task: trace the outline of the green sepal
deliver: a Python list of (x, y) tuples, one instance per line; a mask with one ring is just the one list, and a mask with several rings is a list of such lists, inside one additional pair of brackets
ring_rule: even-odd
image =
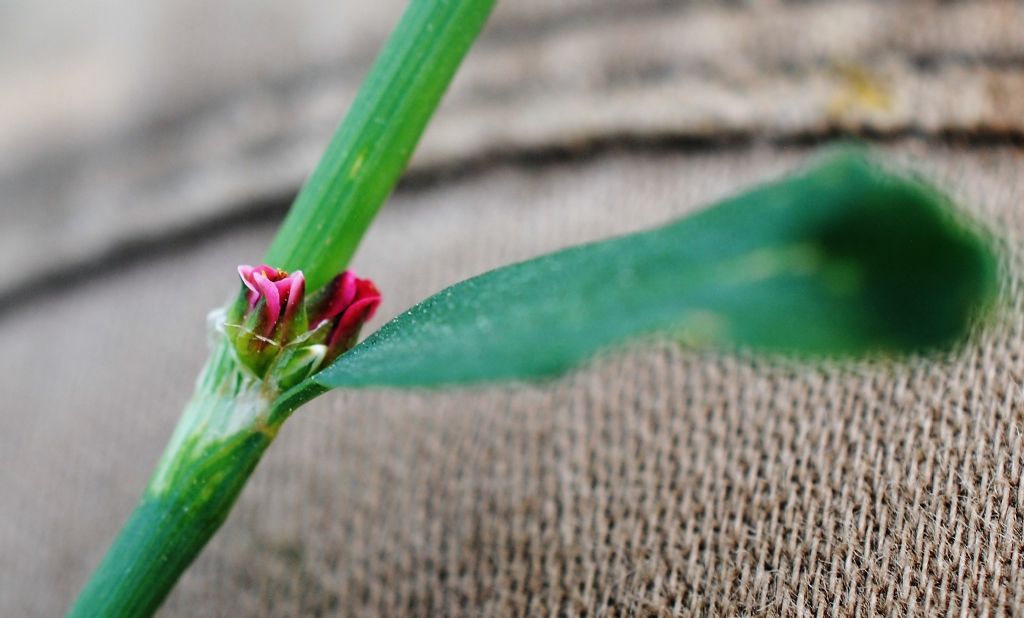
[(292, 387), (309, 377), (319, 370), (327, 355), (327, 346), (322, 344), (314, 344), (310, 345), (291, 345), (282, 352), (268, 374), (276, 390), (283, 391)]
[(279, 342), (282, 347), (286, 346), (307, 331), (308, 327), (308, 317), (307, 304), (302, 301), (298, 306), (291, 318), (286, 320), (282, 308), (282, 315), (272, 335), (273, 340)]
[[(263, 334), (265, 326), (266, 301), (261, 297), (255, 306), (244, 319), (239, 327), (226, 323), (225, 329), (229, 336), (241, 364), (256, 376), (261, 378), (266, 375), (268, 369), (283, 347), (272, 333), (268, 336)], [(274, 330), (280, 330), (279, 326)]]

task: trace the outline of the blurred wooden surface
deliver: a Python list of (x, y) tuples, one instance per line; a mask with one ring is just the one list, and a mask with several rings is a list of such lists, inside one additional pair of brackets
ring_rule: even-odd
[[(715, 148), (755, 143), (820, 143), (837, 134), (863, 135), (887, 141), (915, 138), (938, 143), (1021, 144), (1024, 132), (1024, 4), (1003, 0), (972, 2), (671, 2), (648, 0), (549, 3), (538, 1), (502, 3), (489, 29), (471, 55), (414, 159), (412, 179), (431, 180), (511, 161), (587, 156), (603, 150)], [(64, 16), (69, 43), (28, 53), (31, 31), (8, 39), (6, 104), (0, 107), (0, 196), (4, 200), (0, 243), (0, 308), (23, 297), (41, 276), (46, 287), (166, 242), (171, 244), (254, 217), (276, 218), (315, 162), (402, 4), (396, 1), (366, 5), (306, 0), (289, 8), (240, 2), (215, 9), (204, 3), (157, 3), (146, 8), (116, 0), (93, 0), (99, 13)], [(47, 14), (45, 4), (7, 9), (13, 14)], [(28, 18), (6, 22), (6, 30), (33, 25)]]

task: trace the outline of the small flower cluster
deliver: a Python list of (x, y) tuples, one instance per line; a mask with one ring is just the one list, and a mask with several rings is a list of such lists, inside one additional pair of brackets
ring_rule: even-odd
[(224, 328), (242, 365), (259, 378), (273, 381), (277, 388), (286, 389), (309, 376), (355, 345), (362, 325), (372, 317), (381, 301), (381, 295), (371, 280), (358, 278), (350, 271), (343, 272), (308, 299), (305, 294), (305, 279), (301, 271), (291, 273), (265, 265), (254, 266), (242, 265), (237, 268), (243, 286), (238, 298), (228, 312)]

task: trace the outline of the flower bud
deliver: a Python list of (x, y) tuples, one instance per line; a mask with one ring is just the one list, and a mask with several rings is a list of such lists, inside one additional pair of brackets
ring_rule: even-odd
[(326, 336), (324, 338), (328, 351), (324, 362), (329, 362), (356, 344), (361, 326), (373, 316), (381, 301), (381, 294), (371, 280), (358, 278), (350, 271), (345, 271), (336, 277), (311, 299), (309, 305), (310, 323), (314, 329), (324, 328)]
[(381, 295), (371, 280), (358, 278), (350, 271), (343, 272), (307, 301), (305, 297), (305, 281), (301, 270), (291, 273), (265, 265), (254, 266), (242, 265), (237, 268), (242, 285), (238, 298), (228, 311), (224, 324), (224, 331), (233, 345), (238, 360), (257, 377), (267, 380), (280, 390), (285, 390), (305, 379), (355, 344), (362, 324), (371, 318), (381, 300)]
[(290, 275), (285, 271), (264, 265), (254, 267), (242, 264), (238, 269), (243, 286), (238, 298), (229, 313), (226, 329), (243, 364), (259, 377), (263, 377), (267, 369), (283, 348), (298, 335), (306, 332), (307, 324), (304, 301), (305, 281), (301, 270)]

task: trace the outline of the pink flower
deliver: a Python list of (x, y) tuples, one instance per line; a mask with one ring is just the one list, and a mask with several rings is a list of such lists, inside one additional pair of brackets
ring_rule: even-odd
[(354, 345), (363, 324), (372, 317), (381, 301), (381, 295), (371, 280), (358, 278), (350, 271), (345, 271), (309, 298), (305, 298), (305, 280), (301, 270), (291, 273), (266, 265), (240, 265), (237, 270), (243, 285), (236, 300), (226, 315), (224, 329), (242, 365), (258, 377), (271, 380), (281, 388), (307, 377)]
[[(279, 322), (286, 323), (290, 321), (304, 301), (305, 281), (302, 271), (296, 271), (290, 275), (285, 271), (265, 265), (256, 266), (240, 265), (237, 270), (243, 283), (249, 291), (247, 297), (250, 312), (256, 307), (260, 299), (265, 300), (264, 313), (261, 330), (263, 336), (269, 337)], [(284, 308), (282, 315), (282, 304)]]
[(374, 283), (370, 280), (357, 278), (353, 272), (348, 270), (335, 277), (316, 297), (310, 310), (310, 326), (315, 329), (327, 321), (332, 323), (327, 340), (330, 359), (352, 347), (363, 324), (373, 316), (381, 302), (381, 295)]

